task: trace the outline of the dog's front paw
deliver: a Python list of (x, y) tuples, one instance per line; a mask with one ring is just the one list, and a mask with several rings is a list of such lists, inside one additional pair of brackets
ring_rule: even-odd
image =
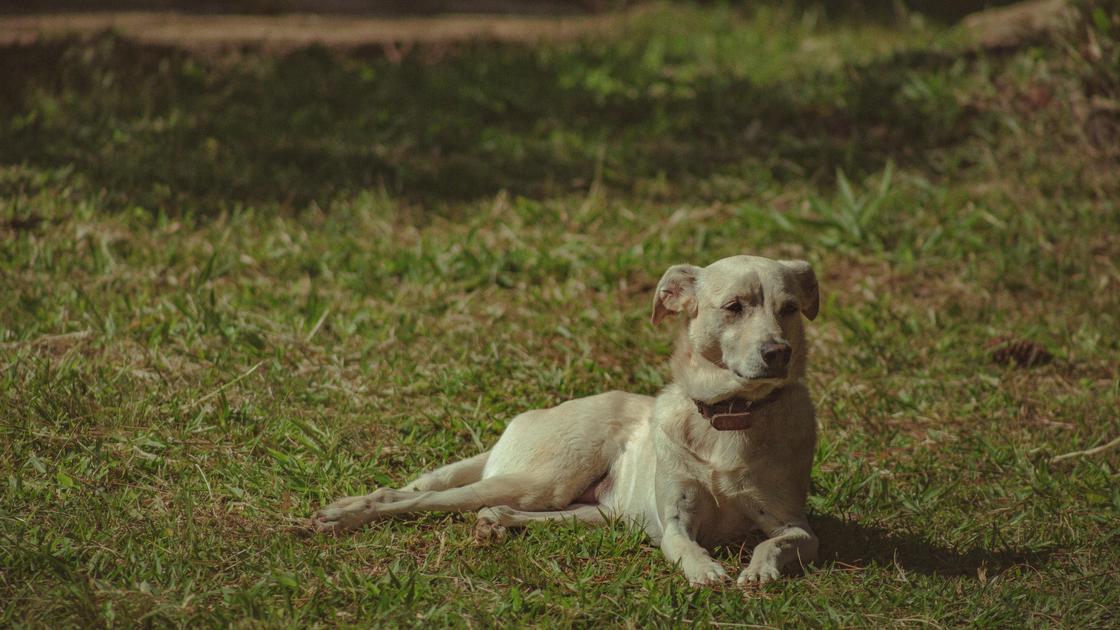
[(778, 561), (778, 554), (769, 552), (768, 548), (757, 548), (754, 553), (748, 566), (740, 575), (737, 582), (741, 587), (751, 583), (763, 584), (767, 582), (779, 579), (782, 575), (781, 568)]
[(358, 529), (377, 517), (376, 502), (368, 496), (355, 496), (342, 498), (322, 508), (309, 519), (308, 526), (311, 530), (320, 533), (340, 533)]
[(683, 565), (685, 575), (691, 586), (697, 587), (718, 585), (728, 579), (728, 575), (724, 568), (716, 561), (709, 559), (704, 559), (690, 562)]

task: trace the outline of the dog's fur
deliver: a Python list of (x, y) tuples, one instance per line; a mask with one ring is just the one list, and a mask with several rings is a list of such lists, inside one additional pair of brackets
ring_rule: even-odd
[[(753, 529), (760, 529), (768, 538), (758, 545), (738, 582), (767, 581), (816, 558), (817, 541), (804, 515), (816, 434), (814, 410), (804, 382), (806, 351), (802, 318), (814, 319), (820, 305), (816, 278), (809, 263), (737, 255), (702, 268), (689, 265), (671, 266), (660, 280), (654, 297), (652, 323), (682, 312), (688, 319), (671, 360), (673, 382), (655, 398), (615, 391), (567, 402), (551, 409), (527, 411), (513, 419), (492, 450), (423, 475), (399, 490), (383, 488), (364, 496), (343, 498), (321, 509), (310, 521), (314, 530), (332, 532), (354, 529), (377, 519), (421, 511), (477, 511), (481, 531), (570, 518), (596, 524), (620, 517), (638, 523), (693, 585), (714, 584), (728, 578), (724, 569), (704, 549), (741, 540)], [(734, 397), (772, 401), (759, 408), (749, 429), (717, 432), (699, 411), (696, 402), (714, 403)]]

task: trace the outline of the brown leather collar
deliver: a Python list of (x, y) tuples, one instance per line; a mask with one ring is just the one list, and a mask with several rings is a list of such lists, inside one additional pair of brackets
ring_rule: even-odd
[(782, 391), (779, 387), (762, 399), (753, 400), (737, 397), (728, 399), (711, 404), (697, 400), (693, 400), (699, 413), (708, 420), (713, 428), (720, 431), (737, 431), (749, 429), (754, 424), (754, 414), (764, 407), (776, 401)]

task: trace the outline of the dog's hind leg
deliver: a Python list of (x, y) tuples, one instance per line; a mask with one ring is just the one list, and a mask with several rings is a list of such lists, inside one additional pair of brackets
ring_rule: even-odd
[(508, 505), (527, 510), (549, 510), (568, 503), (572, 497), (557, 497), (555, 486), (532, 475), (511, 475), (491, 477), (456, 488), (432, 491), (414, 491), (383, 488), (368, 495), (343, 498), (323, 508), (312, 517), (310, 525), (313, 529), (324, 532), (337, 532), (355, 529), (380, 518), (419, 512), (461, 512), (478, 510), (485, 506)]
[(482, 472), (490, 455), (488, 451), (469, 458), (447, 465), (421, 475), (400, 489), (404, 491), (434, 491), (460, 487), (481, 480)]
[(480, 542), (501, 537), (507, 528), (523, 528), (534, 524), (575, 519), (585, 523), (598, 525), (607, 522), (607, 516), (603, 513), (604, 507), (598, 504), (573, 504), (562, 510), (552, 511), (525, 511), (506, 506), (486, 507), (479, 511), (475, 531), (475, 538)]

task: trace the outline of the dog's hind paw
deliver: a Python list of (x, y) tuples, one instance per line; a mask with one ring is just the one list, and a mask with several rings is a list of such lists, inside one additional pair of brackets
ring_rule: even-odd
[(307, 525), (308, 529), (317, 533), (331, 533), (335, 534), (358, 529), (376, 517), (376, 510), (375, 503), (369, 496), (358, 496), (340, 499), (322, 508), (308, 520)]

